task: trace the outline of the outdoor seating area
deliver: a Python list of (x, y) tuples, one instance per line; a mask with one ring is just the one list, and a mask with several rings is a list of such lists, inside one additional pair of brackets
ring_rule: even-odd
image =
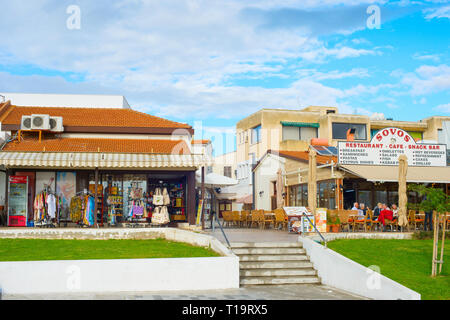
[[(327, 210), (327, 232), (342, 232), (381, 232), (385, 231), (396, 232), (411, 232), (419, 230), (424, 230), (425, 224), (425, 214), (423, 211), (409, 210), (408, 215), (408, 226), (402, 229), (398, 224), (398, 218), (392, 220), (384, 219), (384, 224), (375, 217), (373, 211), (368, 208), (367, 215), (363, 217), (359, 216), (357, 210)], [(223, 223), (224, 227), (235, 228), (253, 228), (283, 230), (288, 230), (288, 217), (283, 208), (269, 211), (265, 210), (256, 210), (226, 211), (222, 212)], [(442, 214), (439, 220), (440, 228), (450, 229), (450, 214), (448, 213), (444, 216)]]
[[(368, 209), (366, 216), (362, 217), (359, 215), (357, 210), (327, 210), (328, 225), (330, 226), (330, 221), (333, 221), (332, 225), (338, 226), (338, 232), (371, 232), (384, 231), (399, 232), (404, 231), (411, 232), (425, 229), (425, 215), (424, 211), (408, 210), (408, 226), (402, 229), (398, 223), (398, 218), (394, 216), (393, 220), (383, 219), (384, 223), (374, 216), (373, 210)], [(440, 229), (444, 228), (449, 231), (450, 225), (450, 214), (448, 213), (445, 215), (441, 215), (439, 221)]]
[(265, 229), (280, 229), (287, 230), (288, 222), (288, 218), (286, 214), (283, 209), (277, 209), (272, 211), (262, 210), (254, 210), (232, 211), (226, 211), (222, 212), (223, 221), (224, 227), (256, 228)]

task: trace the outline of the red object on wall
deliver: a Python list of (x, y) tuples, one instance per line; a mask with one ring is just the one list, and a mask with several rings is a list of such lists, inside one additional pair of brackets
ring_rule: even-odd
[(8, 226), (13, 227), (23, 227), (27, 225), (26, 218), (25, 216), (9, 216)]
[(28, 177), (28, 220), (30, 221), (34, 220), (34, 212), (33, 208), (35, 193), (35, 185), (36, 173), (34, 172), (22, 172), (16, 171), (15, 176), (17, 176), (17, 178), (24, 177), (22, 178)]
[(328, 139), (322, 138), (312, 138), (310, 142), (311, 145), (316, 146), (329, 146)]

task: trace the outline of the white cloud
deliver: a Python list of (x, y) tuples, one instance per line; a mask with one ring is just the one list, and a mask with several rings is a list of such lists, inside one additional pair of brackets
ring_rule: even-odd
[(304, 79), (309, 79), (317, 81), (332, 79), (331, 80), (356, 77), (354, 78), (362, 78), (369, 77), (368, 69), (363, 68), (354, 68), (348, 71), (344, 71), (334, 70), (326, 72), (320, 72), (314, 69), (302, 69), (297, 71), (297, 74)]
[[(309, 79), (301, 79), (286, 88), (245, 87), (233, 84), (232, 79), (243, 78), (287, 77), (284, 69), (290, 65), (290, 61), (299, 59), (314, 62), (379, 54), (379, 51), (337, 45), (330, 48), (321, 40), (284, 29), (262, 30), (250, 21), (243, 20), (240, 14), (243, 8), (250, 5), (266, 9), (288, 6), (305, 9), (337, 5), (336, 1), (326, 0), (318, 1), (236, 1), (198, 0), (181, 1), (169, 0), (156, 2), (152, 1), (123, 0), (115, 2), (80, 0), (76, 2), (81, 7), (81, 30), (70, 30), (66, 29), (66, 7), (74, 1), (37, 0), (27, 3), (12, 1), (2, 3), (2, 24), (9, 27), (0, 29), (1, 44), (0, 55), (3, 63), (9, 64), (32, 65), (44, 70), (56, 70), (62, 73), (71, 72), (82, 75), (84, 82), (80, 83), (66, 81), (62, 76), (42, 76), (43, 71), (31, 76), (16, 76), (0, 73), (0, 82), (4, 91), (91, 93), (112, 93), (126, 95), (133, 107), (156, 114), (180, 119), (197, 113), (204, 118), (214, 116), (225, 118), (240, 117), (263, 106), (297, 108), (299, 104), (337, 105), (354, 110), (341, 101), (346, 95), (344, 91), (323, 85), (318, 81), (326, 79), (340, 79), (346, 77), (367, 77), (367, 70), (355, 68), (347, 72), (332, 71), (328, 74), (319, 74)], [(340, 0), (339, 4), (356, 5), (374, 1)]]
[(425, 13), (428, 13), (425, 16), (426, 19), (430, 20), (434, 18), (446, 18), (450, 19), (450, 6), (443, 6), (438, 8), (428, 9), (424, 10)]
[(450, 103), (446, 103), (448, 104), (443, 104), (439, 105), (433, 109), (436, 111), (450, 114)]
[(435, 62), (439, 62), (440, 60), (440, 58), (438, 54), (419, 54), (417, 53), (413, 55), (413, 59), (420, 60), (431, 60)]
[(401, 83), (405, 84), (411, 88), (410, 94), (415, 95), (419, 95), (448, 90), (450, 89), (450, 66), (444, 64), (436, 66), (423, 65), (418, 68), (412, 73), (408, 73), (404, 74)]

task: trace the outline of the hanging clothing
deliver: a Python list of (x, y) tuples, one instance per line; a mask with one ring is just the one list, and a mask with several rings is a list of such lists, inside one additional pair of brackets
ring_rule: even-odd
[(76, 223), (80, 221), (82, 218), (82, 200), (80, 197), (76, 196), (72, 198), (70, 204), (70, 215), (71, 221)]
[(46, 198), (47, 210), (48, 214), (52, 219), (55, 218), (56, 218), (56, 197), (52, 194), (48, 193)]

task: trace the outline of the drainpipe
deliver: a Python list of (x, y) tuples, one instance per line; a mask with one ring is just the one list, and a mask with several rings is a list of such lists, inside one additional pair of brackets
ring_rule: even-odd
[(256, 193), (255, 186), (255, 177), (254, 173), (255, 157), (255, 153), (249, 153), (249, 156), (251, 156), (251, 169), (252, 187), (252, 200), (253, 198), (252, 205), (252, 210), (256, 210), (255, 206), (256, 202), (256, 198), (255, 191)]

